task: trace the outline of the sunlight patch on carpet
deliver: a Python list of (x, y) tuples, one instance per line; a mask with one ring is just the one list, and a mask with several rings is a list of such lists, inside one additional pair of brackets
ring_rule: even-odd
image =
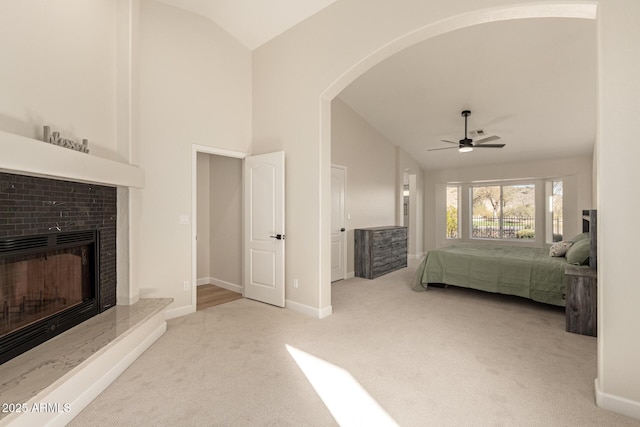
[(298, 365), (330, 412), (340, 426), (399, 426), (389, 415), (368, 393), (353, 377), (349, 372), (324, 360), (285, 344), (289, 353)]

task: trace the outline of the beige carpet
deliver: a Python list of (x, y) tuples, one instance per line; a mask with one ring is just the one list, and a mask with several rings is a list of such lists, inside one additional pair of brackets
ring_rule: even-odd
[[(245, 299), (206, 309), (168, 322), (168, 331), (70, 424), (74, 426), (188, 426), (336, 426), (336, 421), (286, 349), (286, 344), (347, 370), (399, 426), (463, 426), (468, 425), (525, 426), (640, 426), (640, 422), (598, 408), (594, 402), (594, 380), (596, 376), (596, 338), (565, 332), (564, 310), (521, 299), (454, 288), (415, 293), (408, 286), (415, 267), (402, 270), (372, 281), (356, 278), (332, 284), (333, 316), (320, 320)], [(349, 406), (357, 400), (355, 394), (341, 400)], [(336, 395), (344, 387), (336, 382)]]

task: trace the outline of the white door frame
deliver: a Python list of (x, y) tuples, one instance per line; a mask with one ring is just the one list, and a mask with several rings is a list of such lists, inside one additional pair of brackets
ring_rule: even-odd
[(343, 223), (345, 226), (346, 232), (342, 233), (343, 249), (343, 258), (342, 262), (343, 268), (343, 280), (348, 279), (347, 274), (348, 248), (348, 244), (347, 237), (348, 233), (347, 224), (347, 205), (346, 201), (347, 177), (347, 167), (342, 165), (335, 164), (331, 164), (331, 168), (341, 169), (344, 173), (344, 214)]
[[(192, 204), (191, 209), (191, 293), (191, 308), (190, 312), (195, 312), (197, 304), (197, 239), (196, 241), (197, 233), (197, 154), (200, 153), (242, 159), (247, 158), (247, 153), (196, 144), (192, 144), (191, 197)], [(244, 258), (242, 261), (242, 274), (244, 275)], [(244, 283), (244, 278), (243, 276), (241, 283)], [(244, 236), (244, 227), (242, 233)]]

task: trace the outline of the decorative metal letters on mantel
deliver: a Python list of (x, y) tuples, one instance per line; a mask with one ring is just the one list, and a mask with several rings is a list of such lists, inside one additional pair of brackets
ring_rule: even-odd
[(43, 126), (43, 140), (49, 143), (66, 148), (85, 153), (89, 153), (88, 144), (88, 139), (83, 139), (81, 143), (68, 139), (61, 137), (59, 132), (55, 132), (51, 133), (49, 126)]

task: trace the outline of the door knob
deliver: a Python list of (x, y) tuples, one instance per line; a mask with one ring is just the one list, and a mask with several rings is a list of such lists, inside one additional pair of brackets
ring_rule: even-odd
[(277, 239), (278, 240), (283, 240), (285, 239), (285, 235), (281, 234), (275, 234), (277, 235), (272, 235), (269, 237)]
[(343, 232), (347, 230), (345, 228), (341, 228), (340, 231)]

